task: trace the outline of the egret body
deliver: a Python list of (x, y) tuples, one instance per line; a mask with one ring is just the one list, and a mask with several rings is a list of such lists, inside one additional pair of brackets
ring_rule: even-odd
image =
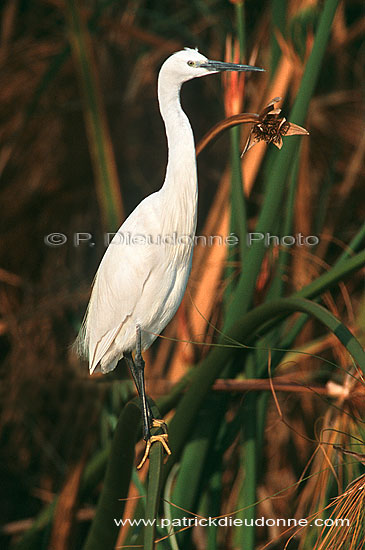
[[(250, 71), (262, 68), (211, 61), (196, 50), (186, 49), (170, 56), (161, 67), (158, 79), (158, 96), (160, 111), (165, 125), (168, 147), (168, 161), (165, 178), (162, 188), (144, 199), (123, 223), (107, 249), (96, 274), (88, 307), (77, 341), (79, 354), (89, 359), (90, 374), (97, 370), (106, 373), (114, 369), (122, 358), (126, 359), (142, 401), (144, 437), (149, 444), (154, 440), (160, 440), (168, 451), (166, 430), (162, 436), (150, 436), (150, 426), (162, 424), (154, 420), (146, 400), (144, 385), (144, 364), (141, 353), (148, 348), (173, 317), (183, 298), (192, 264), (193, 242), (196, 227), (198, 194), (194, 137), (189, 121), (180, 104), (180, 90), (183, 83), (191, 79), (226, 70)], [(131, 353), (136, 350), (134, 358)]]

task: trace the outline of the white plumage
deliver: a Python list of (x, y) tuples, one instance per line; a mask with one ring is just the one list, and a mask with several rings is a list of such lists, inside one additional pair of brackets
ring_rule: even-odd
[[(114, 369), (125, 351), (130, 351), (136, 348), (136, 324), (141, 326), (142, 350), (147, 349), (173, 317), (183, 297), (191, 267), (192, 257), (192, 240), (195, 233), (197, 205), (197, 183), (194, 139), (190, 124), (180, 105), (180, 87), (184, 81), (199, 75), (186, 63), (192, 59), (206, 62), (205, 57), (194, 50), (184, 50), (173, 55), (162, 66), (158, 82), (158, 95), (161, 113), (165, 123), (169, 149), (168, 163), (164, 185), (160, 190), (144, 199), (124, 222), (105, 253), (96, 275), (86, 316), (78, 338), (78, 347), (82, 355), (88, 357), (90, 373), (99, 368), (105, 373)], [(183, 244), (172, 244), (180, 235), (188, 236)], [(136, 244), (139, 240), (147, 244)]]
[[(210, 61), (196, 50), (186, 49), (170, 56), (161, 67), (158, 80), (158, 97), (161, 114), (165, 124), (168, 146), (168, 162), (164, 184), (160, 190), (144, 199), (125, 221), (107, 249), (97, 271), (87, 312), (77, 340), (77, 347), (80, 354), (88, 358), (90, 373), (100, 368), (103, 374), (114, 369), (124, 353), (130, 352), (136, 348), (136, 326), (140, 325), (142, 350), (147, 349), (173, 317), (183, 297), (191, 268), (193, 247), (193, 238), (195, 234), (198, 196), (194, 139), (190, 123), (180, 105), (180, 88), (185, 81), (224, 70), (262, 70), (253, 67)], [(171, 242), (182, 238), (182, 243)], [(146, 242), (137, 245), (138, 239)]]

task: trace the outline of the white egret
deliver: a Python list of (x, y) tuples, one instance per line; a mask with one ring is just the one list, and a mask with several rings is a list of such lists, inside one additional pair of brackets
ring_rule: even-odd
[[(142, 405), (144, 439), (147, 443), (142, 465), (147, 458), (151, 444), (155, 441), (160, 441), (168, 454), (167, 432), (164, 422), (153, 419), (145, 394), (143, 351), (149, 347), (173, 317), (184, 295), (192, 263), (193, 241), (196, 227), (198, 194), (194, 137), (189, 121), (180, 104), (180, 90), (183, 83), (192, 79), (223, 71), (263, 71), (257, 67), (209, 60), (196, 50), (186, 49), (170, 56), (161, 67), (158, 79), (158, 97), (160, 110), (165, 126), (168, 145), (168, 161), (164, 183), (160, 190), (145, 198), (123, 223), (104, 254), (95, 278), (87, 311), (76, 343), (79, 354), (89, 359), (90, 374), (97, 370), (107, 373), (113, 370), (121, 359), (125, 358), (132, 374)], [(164, 433), (153, 437), (149, 431), (152, 426), (162, 426)]]

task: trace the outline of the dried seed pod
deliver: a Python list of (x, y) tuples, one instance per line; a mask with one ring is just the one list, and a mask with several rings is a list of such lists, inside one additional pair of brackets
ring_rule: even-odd
[(280, 116), (281, 110), (280, 108), (274, 108), (275, 103), (281, 100), (281, 97), (276, 97), (263, 109), (259, 115), (258, 121), (253, 125), (247, 142), (241, 156), (242, 156), (257, 143), (261, 141), (268, 143), (272, 143), (281, 150), (283, 144), (282, 137), (292, 135), (306, 135), (310, 134), (307, 130), (295, 124), (289, 122), (282, 116)]

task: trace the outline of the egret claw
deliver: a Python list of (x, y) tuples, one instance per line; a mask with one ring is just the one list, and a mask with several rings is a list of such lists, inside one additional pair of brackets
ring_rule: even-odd
[(171, 451), (168, 445), (168, 435), (169, 434), (165, 433), (164, 434), (152, 436), (147, 440), (146, 445), (145, 451), (143, 457), (141, 461), (138, 465), (137, 468), (138, 470), (142, 468), (146, 461), (149, 455), (152, 443), (159, 441), (162, 445), (168, 455), (171, 455)]
[(167, 426), (165, 421), (161, 419), (157, 419), (153, 418), (152, 423), (152, 427), (157, 428), (161, 428), (164, 432), (164, 434), (167, 434)]

